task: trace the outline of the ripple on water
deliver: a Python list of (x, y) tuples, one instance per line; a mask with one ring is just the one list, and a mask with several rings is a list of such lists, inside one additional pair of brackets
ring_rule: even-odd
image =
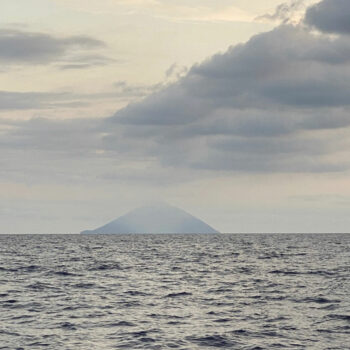
[(175, 293), (170, 293), (164, 296), (166, 298), (174, 298), (187, 296), (191, 296), (192, 294), (193, 293), (185, 292), (179, 292)]
[(198, 345), (204, 347), (216, 347), (216, 348), (236, 346), (239, 345), (238, 343), (232, 340), (231, 340), (224, 336), (220, 335), (209, 335), (200, 337), (194, 336), (192, 336), (186, 337), (186, 340), (190, 342)]
[(350, 235), (130, 235), (110, 236), (48, 235), (44, 236), (0, 236), (0, 349), (89, 349), (93, 350), (126, 349), (177, 349), (181, 350), (220, 349), (264, 350), (277, 349), (348, 349), (350, 322), (349, 278), (350, 270)]

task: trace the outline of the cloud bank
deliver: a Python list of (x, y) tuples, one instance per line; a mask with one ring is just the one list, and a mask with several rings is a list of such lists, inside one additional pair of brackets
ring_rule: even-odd
[[(103, 157), (107, 171), (112, 176), (108, 163), (123, 162), (125, 169), (132, 163), (149, 161), (155, 169), (167, 168), (176, 170), (179, 174), (189, 170), (201, 174), (229, 172), (247, 172), (251, 173), (268, 172), (338, 172), (350, 170), (350, 163), (348, 159), (350, 127), (350, 38), (342, 18), (350, 6), (347, 1), (335, 0), (326, 0), (308, 9), (304, 20), (299, 25), (283, 24), (271, 31), (254, 36), (246, 43), (230, 48), (224, 53), (215, 55), (204, 62), (193, 66), (185, 76), (136, 103), (132, 103), (109, 118), (97, 120), (87, 128), (82, 120), (71, 128), (72, 124), (62, 127), (40, 120), (10, 129), (2, 145), (24, 144), (27, 148), (45, 146), (45, 151), (63, 150), (67, 157), (79, 146), (82, 158)], [(75, 142), (57, 142), (59, 133), (67, 135)], [(117, 87), (123, 90), (128, 90), (125, 82), (118, 82)], [(314, 33), (315, 27), (325, 34)], [(330, 28), (330, 22), (338, 24)], [(53, 132), (57, 137), (48, 137)], [(336, 37), (327, 34), (338, 33)], [(141, 166), (139, 171), (146, 170)]]
[[(136, 145), (142, 140), (140, 149), (131, 148), (129, 152), (139, 152), (156, 157), (165, 166), (219, 170), (240, 171), (324, 172), (346, 170), (350, 163), (342, 158), (341, 151), (344, 146), (337, 132), (347, 133), (350, 122), (349, 114), (350, 94), (350, 38), (342, 35), (336, 38), (316, 35), (310, 30), (309, 12), (316, 7), (310, 7), (304, 24), (296, 25), (284, 24), (269, 32), (257, 35), (244, 44), (233, 47), (223, 54), (218, 54), (201, 64), (194, 66), (183, 79), (137, 104), (133, 104), (115, 114), (109, 121), (117, 130), (122, 130), (125, 138), (137, 140)], [(324, 6), (326, 1), (317, 6)], [(111, 143), (111, 137), (106, 139)]]
[[(30, 64), (42, 64), (56, 62), (61, 60), (76, 61), (76, 56), (87, 50), (101, 49), (105, 46), (104, 42), (88, 36), (73, 36), (60, 38), (44, 33), (32, 32), (10, 29), (0, 29), (0, 63), (7, 65)], [(103, 61), (107, 59), (100, 55), (98, 61), (96, 56), (85, 56), (85, 59), (81, 58), (79, 63), (85, 65)]]
[(307, 10), (305, 19), (306, 23), (321, 31), (326, 33), (341, 34), (350, 34), (350, 2), (347, 0), (324, 0), (311, 7)]

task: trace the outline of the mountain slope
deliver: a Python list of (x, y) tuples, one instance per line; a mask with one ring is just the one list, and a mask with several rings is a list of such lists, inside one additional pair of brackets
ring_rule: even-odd
[(138, 208), (105, 225), (94, 230), (89, 230), (81, 232), (83, 234), (112, 234), (135, 233), (202, 233), (219, 233), (217, 231), (202, 221), (182, 210), (168, 205), (154, 205)]

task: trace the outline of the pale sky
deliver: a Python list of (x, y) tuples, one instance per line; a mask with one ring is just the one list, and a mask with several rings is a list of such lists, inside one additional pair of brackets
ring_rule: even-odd
[(188, 211), (222, 232), (350, 232), (348, 209), (350, 202), (349, 156), (350, 116), (350, 0), (301, 1), (259, 0), (177, 0), (0, 0), (0, 233), (74, 233), (100, 226), (133, 208), (151, 201), (164, 201)]

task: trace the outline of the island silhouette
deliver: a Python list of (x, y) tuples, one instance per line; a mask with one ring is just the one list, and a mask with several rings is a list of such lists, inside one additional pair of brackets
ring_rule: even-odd
[(195, 233), (207, 233), (214, 234), (219, 232), (201, 220), (195, 217), (183, 210), (167, 204), (162, 203), (158, 203), (137, 208), (122, 216), (96, 229), (82, 231), (81, 234), (128, 234), (132, 233), (137, 234), (151, 233), (156, 234), (169, 234), (176, 233), (180, 234)]

